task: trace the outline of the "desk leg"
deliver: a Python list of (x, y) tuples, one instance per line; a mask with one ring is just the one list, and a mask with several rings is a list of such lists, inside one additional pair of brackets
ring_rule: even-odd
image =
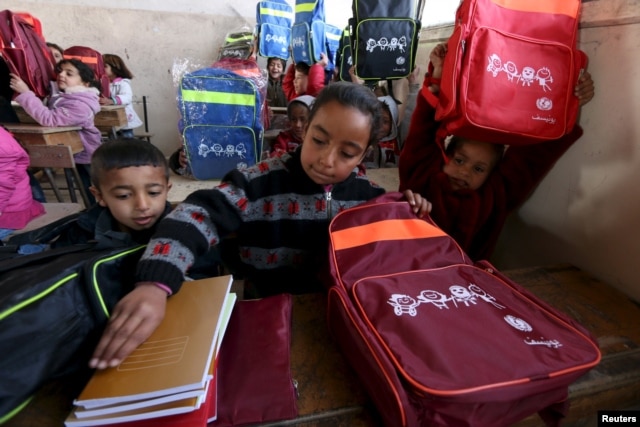
[[(91, 206), (91, 202), (90, 202), (83, 184), (78, 171), (76, 167), (71, 170), (76, 183), (78, 184), (78, 189), (80, 193), (82, 199), (85, 206), (85, 208), (89, 208)], [(75, 192), (74, 194), (74, 199), (75, 197)], [(67, 169), (65, 169), (66, 173)]]
[[(64, 168), (64, 172), (67, 184), (67, 186), (69, 190), (70, 198), (72, 203), (77, 203), (77, 198), (75, 192), (73, 177), (72, 173), (71, 173), (70, 169), (66, 168)], [(79, 188), (82, 188), (82, 184), (80, 180), (76, 180), (77, 185), (78, 184)]]
[(51, 168), (45, 167), (43, 170), (50, 184), (58, 202), (62, 203), (63, 201), (62, 195), (55, 181), (55, 176), (54, 176)]

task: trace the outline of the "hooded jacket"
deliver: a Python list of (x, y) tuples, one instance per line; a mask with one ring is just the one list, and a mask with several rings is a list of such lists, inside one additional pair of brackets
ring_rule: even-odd
[(110, 82), (110, 93), (115, 105), (124, 105), (128, 124), (122, 130), (131, 130), (141, 126), (143, 123), (135, 111), (132, 104), (133, 98), (133, 93), (130, 80), (119, 77)]
[(74, 155), (75, 162), (79, 164), (89, 164), (93, 153), (101, 143), (101, 134), (94, 123), (95, 114), (100, 111), (99, 92), (95, 87), (76, 86), (67, 89), (66, 91), (55, 94), (50, 98), (47, 106), (31, 91), (24, 92), (15, 99), (33, 119), (41, 125), (50, 127), (63, 126), (79, 126), (83, 128), (78, 132), (85, 150)]
[[(304, 142), (295, 134), (291, 128), (283, 130), (279, 133), (271, 147), (271, 154), (278, 155), (283, 152), (293, 152)], [(290, 116), (290, 110), (293, 103), (300, 103), (306, 106), (310, 110), (315, 97), (308, 95), (302, 95), (289, 102), (287, 109), (288, 116)]]
[(8, 131), (0, 127), (0, 228), (18, 230), (23, 228), (34, 218), (45, 213), (44, 207), (38, 202), (33, 199), (27, 171), (29, 164), (29, 156)]

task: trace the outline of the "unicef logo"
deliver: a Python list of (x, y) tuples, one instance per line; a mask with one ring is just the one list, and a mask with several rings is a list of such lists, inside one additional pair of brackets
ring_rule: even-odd
[(508, 324), (516, 329), (517, 329), (524, 332), (531, 332), (532, 328), (527, 322), (520, 318), (511, 315), (507, 315), (503, 318)]
[(546, 97), (542, 97), (537, 100), (536, 103), (537, 108), (543, 111), (547, 111), (552, 109), (553, 105), (553, 104), (552, 100)]
[(396, 59), (396, 64), (399, 65), (404, 65), (406, 61), (405, 57), (401, 56)]

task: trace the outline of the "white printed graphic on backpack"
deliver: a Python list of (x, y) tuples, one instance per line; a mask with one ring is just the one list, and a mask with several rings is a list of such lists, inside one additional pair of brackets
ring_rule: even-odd
[(213, 153), (215, 156), (219, 157), (224, 155), (226, 157), (232, 157), (237, 156), (241, 158), (244, 158), (247, 151), (245, 146), (243, 143), (239, 143), (235, 146), (229, 143), (225, 148), (220, 144), (215, 143), (211, 148), (205, 144), (200, 144), (198, 148), (198, 155), (202, 157), (206, 158), (209, 153)]
[(485, 302), (490, 304), (499, 309), (504, 309), (505, 307), (497, 303), (495, 298), (475, 284), (470, 283), (468, 287), (457, 285), (453, 285), (449, 287), (450, 294), (447, 295), (435, 290), (423, 290), (416, 298), (403, 294), (392, 294), (387, 302), (394, 308), (394, 313), (398, 316), (407, 313), (414, 317), (417, 313), (416, 308), (421, 304), (431, 304), (440, 309), (449, 309), (451, 305), (455, 308), (466, 307), (470, 307), (478, 304), (478, 302)]
[(367, 40), (366, 47), (366, 51), (373, 52), (376, 48), (380, 48), (381, 51), (387, 51), (385, 50), (393, 51), (398, 50), (403, 54), (407, 45), (406, 36), (401, 36), (400, 38), (392, 37), (390, 42), (386, 37), (382, 37), (377, 41), (371, 38)]
[[(392, 294), (386, 302), (392, 306), (396, 315), (401, 316), (408, 313), (412, 317), (417, 315), (417, 308), (422, 304), (431, 304), (439, 309), (460, 308), (473, 307), (483, 302), (490, 304), (501, 310), (507, 308), (498, 303), (495, 298), (474, 283), (469, 283), (469, 286), (465, 287), (461, 285), (453, 285), (449, 287), (449, 294), (445, 294), (435, 290), (424, 290), (415, 298), (405, 294)], [(527, 322), (520, 318), (509, 314), (504, 316), (505, 322), (510, 326), (522, 332), (528, 333), (533, 331), (533, 327)], [(534, 339), (527, 335), (523, 341), (526, 344), (532, 346), (543, 346), (556, 349), (562, 347), (561, 343), (556, 339), (549, 340), (542, 337)]]

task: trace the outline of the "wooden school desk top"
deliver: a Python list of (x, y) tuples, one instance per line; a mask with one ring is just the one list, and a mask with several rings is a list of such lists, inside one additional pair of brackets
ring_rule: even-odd
[(32, 123), (7, 123), (2, 125), (13, 134), (16, 140), (25, 145), (66, 145), (70, 146), (73, 154), (83, 151), (84, 147), (78, 131), (82, 129), (80, 126), (64, 126), (50, 127)]
[[(595, 422), (598, 409), (625, 409), (640, 402), (640, 306), (618, 291), (571, 265), (558, 265), (505, 271), (505, 274), (541, 298), (579, 321), (597, 337), (603, 356), (601, 363), (569, 387), (571, 407), (568, 417), (562, 425), (566, 427), (593, 425), (584, 422)], [(331, 340), (326, 325), (326, 296), (322, 294), (294, 296), (291, 353), (292, 376), (298, 383), (299, 398), (298, 403), (299, 415), (297, 419), (271, 424), (281, 426), (379, 426), (379, 418), (356, 377)], [(2, 427), (61, 427), (72, 406), (73, 397), (82, 387), (80, 378), (48, 383), (26, 408)], [(541, 426), (541, 421), (537, 414), (516, 424), (517, 427)]]

